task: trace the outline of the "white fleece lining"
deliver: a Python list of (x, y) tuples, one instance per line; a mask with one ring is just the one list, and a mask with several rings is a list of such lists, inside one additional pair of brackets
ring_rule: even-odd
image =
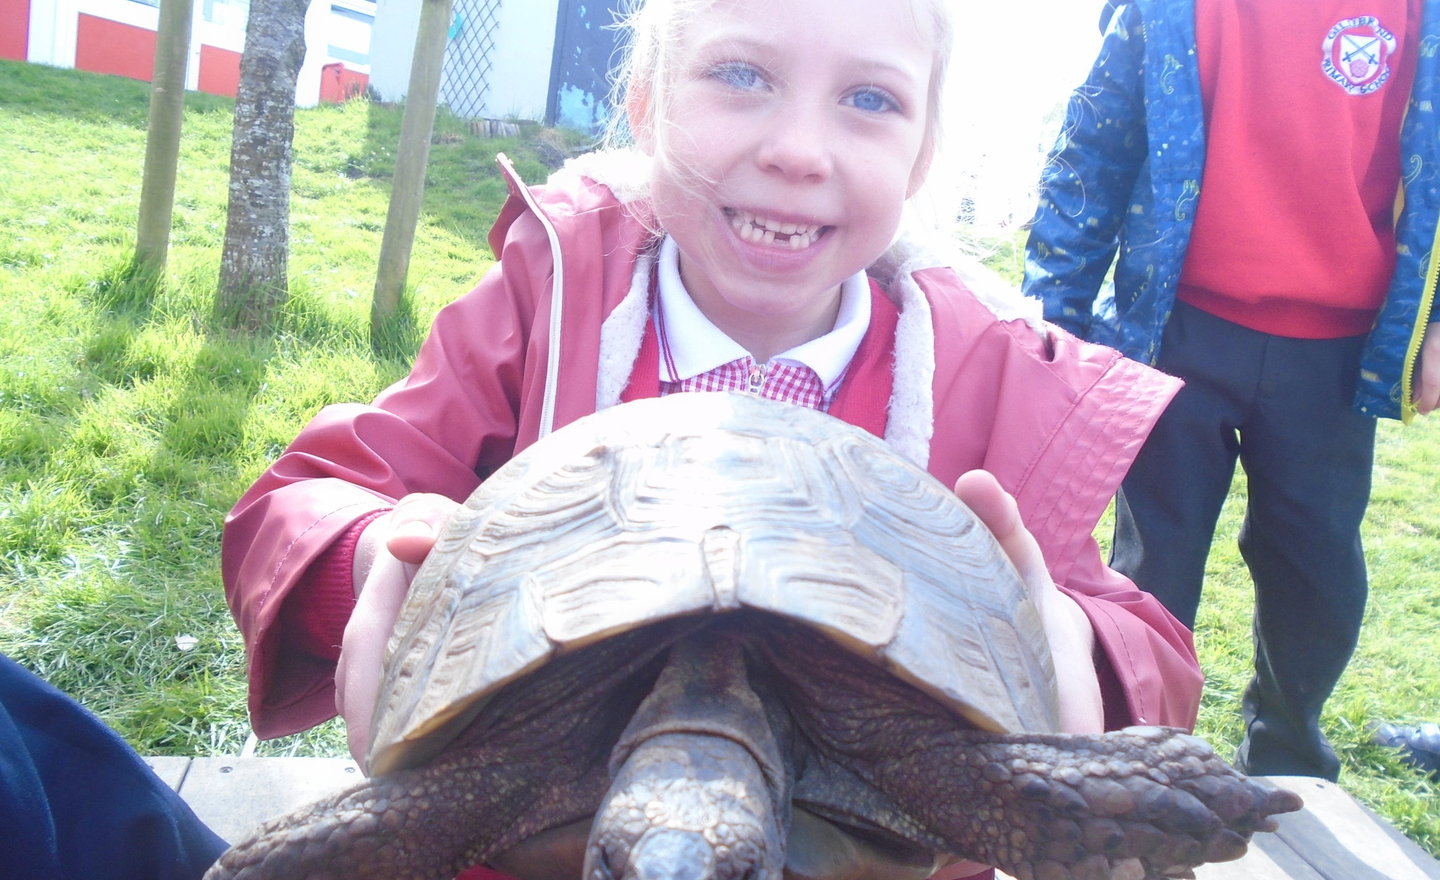
[(619, 404), (623, 391), (628, 386), (650, 316), (649, 295), (652, 272), (656, 257), (653, 248), (640, 254), (636, 260), (629, 292), (606, 318), (601, 326), (596, 398), (597, 411)]
[(648, 196), (650, 171), (652, 160), (637, 150), (629, 149), (590, 151), (567, 160), (554, 177), (569, 175), (589, 178), (605, 185), (623, 205), (642, 200)]
[(930, 246), (922, 240), (906, 236), (897, 240), (868, 270), (900, 309), (896, 332), (893, 388), (889, 408), (885, 439), (898, 454), (922, 468), (928, 468), (929, 451), (935, 428), (933, 388), (936, 343), (929, 303), (913, 276), (924, 269), (947, 268), (956, 273), (965, 287), (1000, 320), (1023, 320), (1039, 333), (1046, 333), (1039, 301), (1024, 295), (974, 260)]
[(909, 267), (902, 267), (900, 273), (885, 286), (899, 309), (894, 348), (893, 384), (884, 439), (902, 458), (923, 469), (928, 468), (930, 445), (934, 430), (933, 382), (935, 367), (935, 343), (931, 310), (923, 293), (910, 275)]

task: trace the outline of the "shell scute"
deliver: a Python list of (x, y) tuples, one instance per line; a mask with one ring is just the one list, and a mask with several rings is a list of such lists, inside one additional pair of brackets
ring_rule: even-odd
[(414, 581), (393, 636), (372, 737), (372, 770), (406, 766), (440, 750), (497, 689), (521, 678), (554, 656), (626, 630), (678, 616), (752, 608), (804, 622), (945, 702), (977, 725), (992, 730), (1055, 730), (1054, 675), (1038, 615), (993, 537), (947, 487), (891, 452), (880, 439), (821, 413), (740, 394), (682, 394), (631, 403), (587, 417), (535, 444), (487, 479), (452, 520)]

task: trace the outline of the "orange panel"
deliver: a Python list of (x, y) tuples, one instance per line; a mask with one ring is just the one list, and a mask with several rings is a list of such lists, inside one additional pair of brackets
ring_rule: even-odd
[(152, 80), (156, 41), (154, 31), (108, 20), (81, 13), (78, 18), (75, 68), (87, 71), (125, 76), (148, 82)]
[(28, 59), (28, 34), (30, 7), (30, 0), (0, 0), (0, 58), (23, 61)]
[(348, 69), (344, 64), (336, 62), (324, 66), (322, 70), (319, 99), (323, 102), (338, 103), (364, 93), (368, 83), (368, 74)]
[(233, 97), (237, 95), (240, 76), (241, 53), (208, 45), (202, 45), (200, 52), (200, 66), (197, 86), (199, 91), (205, 93)]

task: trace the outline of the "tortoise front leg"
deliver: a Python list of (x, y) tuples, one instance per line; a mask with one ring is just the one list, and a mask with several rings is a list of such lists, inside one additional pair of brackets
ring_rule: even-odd
[(583, 778), (553, 768), (517, 766), (513, 755), (501, 756), (482, 750), (467, 750), (424, 767), (375, 778), (359, 786), (263, 824), (250, 837), (233, 845), (205, 875), (205, 880), (409, 880), (449, 880), (465, 869), (486, 861), (537, 832), (573, 819), (576, 803), (597, 802), (607, 783), (601, 768)]
[[(890, 790), (913, 793), (903, 803), (914, 815), (967, 856), (999, 867), (1021, 880), (1089, 880), (1094, 877), (1145, 880), (1188, 876), (1197, 864), (1240, 858), (1254, 832), (1274, 830), (1272, 815), (1301, 808), (1297, 795), (1242, 775), (1220, 759), (1206, 742), (1176, 729), (1137, 727), (1090, 737), (1050, 735), (1003, 735), (966, 731), (948, 732), (918, 745), (925, 758), (908, 766), (877, 764), (861, 772), (883, 775)], [(924, 777), (900, 778), (923, 767)]]
[[(811, 650), (803, 660), (810, 675), (788, 675), (787, 684), (799, 697), (789, 700), (800, 730), (830, 759), (869, 784), (952, 854), (995, 866), (1022, 880), (1147, 880), (1191, 876), (1190, 869), (1202, 863), (1239, 858), (1255, 831), (1274, 830), (1271, 815), (1300, 809), (1299, 796), (1242, 775), (1219, 758), (1205, 741), (1175, 729), (1140, 726), (1097, 735), (999, 734), (972, 730), (932, 698), (845, 655)], [(785, 656), (785, 643), (766, 643), (780, 672), (802, 662)], [(920, 841), (914, 827), (892, 822), (891, 827)]]

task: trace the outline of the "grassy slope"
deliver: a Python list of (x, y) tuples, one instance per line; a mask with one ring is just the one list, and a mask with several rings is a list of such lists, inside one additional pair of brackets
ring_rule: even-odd
[[(405, 360), (376, 358), (367, 344), (368, 307), (399, 119), (396, 110), (359, 103), (305, 110), (298, 115), (292, 223), (292, 299), (274, 336), (258, 341), (217, 332), (207, 319), (223, 233), (231, 104), (202, 95), (189, 96), (169, 274), (161, 293), (150, 297), (119, 271), (131, 254), (149, 87), (138, 82), (0, 61), (0, 264), (0, 647), (96, 710), (144, 752), (185, 754), (235, 754), (245, 737), (243, 653), (222, 597), (217, 568), (219, 526), (224, 511), (315, 411), (328, 402), (366, 399), (405, 371)], [(1367, 537), (1374, 593), (1361, 649), (1326, 714), (1327, 730), (1345, 757), (1345, 786), (1436, 853), (1440, 851), (1440, 793), (1384, 751), (1365, 744), (1371, 720), (1440, 720), (1439, 579), (1433, 561), (1440, 557), (1440, 426), (1431, 420), (1408, 429), (1383, 424)], [(490, 159), (498, 148), (517, 156), (530, 180), (544, 175), (525, 144), (479, 140), (443, 118), (432, 151), (425, 210), (410, 276), (415, 325), (423, 328), (439, 305), (466, 289), (488, 264), (485, 233), (503, 192)], [(1200, 728), (1226, 754), (1238, 741), (1238, 698), (1249, 670), (1249, 585), (1233, 546), (1244, 485), (1239, 482), (1218, 534), (1197, 641), (1209, 679)], [(343, 740), (334, 724), (262, 747), (262, 753), (342, 753)], [(180, 635), (197, 639), (190, 651), (176, 645)]]
[[(241, 647), (223, 600), (217, 570), (219, 524), (226, 509), (317, 409), (329, 402), (367, 399), (406, 370), (406, 362), (372, 356), (367, 339), (368, 310), (399, 122), (399, 111), (358, 102), (303, 111), (298, 115), (292, 211), (292, 299), (273, 338), (254, 340), (217, 332), (208, 320), (224, 228), (231, 103), (191, 94), (185, 122), (168, 284), (154, 297), (124, 278), (135, 228), (148, 98), (145, 83), (15, 63), (0, 63), (0, 227), (0, 391), (0, 647), (77, 696), (147, 752), (234, 753), (246, 737)], [(545, 175), (524, 144), (471, 138), (458, 122), (440, 120), (429, 181), (443, 197), (428, 198), (409, 277), (416, 325), (423, 327), (438, 307), (470, 286), (490, 262), (484, 235), (505, 191), (492, 162), (496, 150), (508, 150), (531, 180)], [(268, 746), (270, 751), (344, 748), (333, 730)], [(193, 651), (175, 647), (182, 634), (199, 639)]]

